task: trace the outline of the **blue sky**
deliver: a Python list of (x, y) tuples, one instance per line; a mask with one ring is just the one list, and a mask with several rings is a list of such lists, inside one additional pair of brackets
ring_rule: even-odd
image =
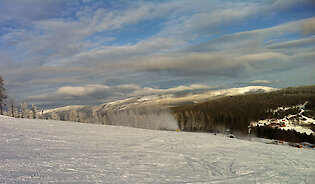
[(4, 78), (9, 96), (19, 102), (24, 101), (48, 107), (76, 104), (94, 104), (132, 96), (171, 93), (194, 90), (205, 90), (253, 85), (261, 85), (279, 88), (293, 86), (314, 84), (315, 58), (315, 1), (310, 0), (224, 1), (215, 0), (143, 1), (120, 0), (112, 1), (75, 0), (71, 1), (61, 0), (0, 0), (0, 75)]

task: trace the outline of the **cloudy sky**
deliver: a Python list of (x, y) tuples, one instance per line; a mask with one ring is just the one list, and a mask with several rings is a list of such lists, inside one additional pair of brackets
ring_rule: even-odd
[(0, 74), (5, 80), (8, 94), (17, 101), (24, 101), (48, 107), (75, 104), (94, 104), (132, 96), (169, 93), (194, 90), (203, 90), (254, 85), (261, 85), (279, 88), (289, 86), (315, 84), (315, 0), (259, 0), (251, 1), (237, 0), (233, 1), (223, 0), (158, 0), (154, 1), (108, 0), (0, 0)]

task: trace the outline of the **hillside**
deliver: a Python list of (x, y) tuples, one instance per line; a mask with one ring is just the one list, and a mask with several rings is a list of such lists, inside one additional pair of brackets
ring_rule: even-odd
[(61, 108), (45, 110), (42, 116), (46, 119), (50, 119), (70, 121), (75, 121), (89, 123), (113, 125), (121, 125), (141, 128), (158, 129), (166, 129), (157, 125), (163, 122), (165, 118), (170, 119), (173, 115), (169, 108), (190, 104), (197, 104), (226, 96), (233, 96), (243, 94), (247, 94), (267, 92), (273, 91), (277, 89), (261, 86), (247, 86), (249, 87), (227, 89), (219, 90), (205, 91), (197, 93), (166, 94), (162, 95), (141, 96), (124, 99), (102, 104), (97, 106), (70, 106)]
[[(228, 96), (197, 104), (191, 104), (174, 107), (173, 112), (178, 120), (180, 129), (187, 131), (224, 132), (229, 130), (236, 133), (247, 134), (249, 133), (249, 126), (252, 125), (261, 120), (272, 121), (277, 120), (288, 121), (295, 126), (302, 126), (307, 129), (314, 129), (315, 123), (315, 119), (314, 114), (315, 110), (314, 106), (315, 102), (315, 86), (303, 86), (301, 87), (292, 87), (266, 93), (256, 93), (233, 96)], [(301, 142), (309, 140), (313, 143), (315, 142), (315, 138), (314, 134), (309, 136), (302, 134), (300, 135), (293, 130), (291, 133), (294, 134), (293, 138), (288, 140), (286, 136), (276, 136), (275, 133), (280, 134), (287, 135), (286, 130), (280, 129), (277, 127), (265, 127), (264, 129), (274, 129), (272, 134), (268, 134), (272, 131), (265, 131), (267, 134), (259, 133), (261, 137), (276, 138), (280, 137), (288, 141)], [(254, 133), (257, 134), (259, 127), (252, 127)]]
[(310, 149), (299, 149), (287, 146), (280, 146), (229, 138), (221, 135), (198, 133), (137, 129), (128, 127), (106, 126), (68, 122), (41, 120), (17, 119), (0, 116), (0, 160), (1, 164), (0, 171), (0, 183), (7, 183), (133, 183), (259, 183), (310, 183), (314, 179), (315, 165), (315, 151)]
[[(135, 97), (111, 102), (96, 106), (71, 106), (55, 109), (45, 110), (43, 116), (46, 119), (50, 119), (109, 125), (127, 126), (140, 128), (151, 129), (174, 130), (178, 128), (183, 131), (214, 132), (241, 134), (253, 133), (260, 137), (267, 137), (273, 139), (280, 139), (292, 142), (308, 142), (315, 143), (315, 109), (314, 105), (315, 93), (315, 86), (310, 86), (292, 87), (279, 90), (272, 88), (260, 86), (249, 86), (247, 87), (208, 91), (196, 93), (157, 95)], [(166, 125), (164, 121), (173, 122), (172, 126)], [(271, 132), (277, 132), (277, 135), (271, 135)], [(288, 134), (291, 138), (287, 139)]]

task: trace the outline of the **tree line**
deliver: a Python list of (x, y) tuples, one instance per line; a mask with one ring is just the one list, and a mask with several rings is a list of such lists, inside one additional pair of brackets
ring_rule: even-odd
[(39, 108), (33, 104), (29, 108), (25, 101), (24, 103), (20, 104), (20, 110), (18, 110), (18, 108), (13, 105), (8, 107), (7, 111), (3, 111), (2, 115), (18, 118), (38, 119), (43, 119), (43, 115), (41, 111), (37, 109)]
[(315, 136), (313, 135), (309, 135), (305, 133), (301, 133), (294, 130), (285, 130), (277, 128), (274, 128), (266, 126), (258, 126), (256, 127), (252, 127), (251, 130), (257, 137), (270, 139), (274, 139), (281, 140), (289, 142), (308, 142), (314, 144), (315, 142)]
[[(31, 105), (31, 108), (29, 109), (27, 104), (24, 101), (20, 106), (20, 112), (18, 109), (15, 105), (15, 101), (11, 98), (8, 99), (8, 94), (7, 96), (6, 90), (4, 86), (4, 81), (2, 77), (0, 75), (0, 114), (17, 118), (26, 118), (35, 119), (42, 118), (37, 107), (35, 105)], [(7, 109), (5, 112), (5, 108)]]

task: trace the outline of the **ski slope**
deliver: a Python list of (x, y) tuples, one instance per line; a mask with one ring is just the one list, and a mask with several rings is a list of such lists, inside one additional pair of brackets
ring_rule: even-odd
[(128, 183), (242, 183), (312, 183), (315, 179), (315, 150), (299, 149), (287, 146), (279, 146), (237, 139), (231, 139), (221, 135), (201, 133), (192, 133), (169, 131), (163, 131), (139, 129), (127, 127), (116, 127), (112, 126), (43, 120), (17, 119), (0, 116), (0, 183)]

